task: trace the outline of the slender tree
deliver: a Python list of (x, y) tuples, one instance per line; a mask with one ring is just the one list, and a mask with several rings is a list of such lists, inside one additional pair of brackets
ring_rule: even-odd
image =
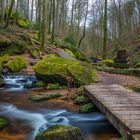
[(10, 9), (9, 7), (7, 18), (5, 27), (8, 27), (9, 25), (9, 20), (12, 13), (13, 8), (15, 1), (16, 0), (12, 0), (10, 5)]
[(42, 36), (41, 45), (43, 48), (45, 43), (45, 39), (46, 25), (46, 0), (43, 0), (43, 9), (42, 22)]
[(51, 43), (53, 44), (54, 43), (55, 35), (55, 0), (53, 0), (53, 5), (52, 18), (52, 32)]
[(107, 30), (107, 12), (108, 8), (107, 10), (108, 4), (108, 0), (105, 0), (104, 14), (104, 33), (103, 46), (103, 59), (106, 59), (106, 53), (107, 49), (106, 51), (107, 39), (108, 33), (107, 32), (108, 28)]

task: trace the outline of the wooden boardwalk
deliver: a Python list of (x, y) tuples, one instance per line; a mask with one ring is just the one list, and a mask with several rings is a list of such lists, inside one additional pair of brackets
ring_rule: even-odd
[(121, 86), (117, 85), (106, 85), (97, 84), (93, 85), (85, 86), (85, 89), (88, 95), (96, 106), (105, 114), (107, 118), (118, 131), (124, 136), (126, 140), (140, 140), (140, 94), (136, 93)]

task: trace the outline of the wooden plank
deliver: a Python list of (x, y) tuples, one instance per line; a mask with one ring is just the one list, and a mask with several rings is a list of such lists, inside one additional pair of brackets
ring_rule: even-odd
[[(93, 85), (85, 86), (85, 90), (86, 90), (88, 95), (92, 100), (97, 107), (106, 115), (108, 119), (116, 128), (122, 135), (124, 135), (127, 140), (131, 140), (133, 139), (138, 140), (134, 137), (138, 136), (140, 135), (140, 94), (136, 93), (121, 86), (117, 85), (106, 85), (97, 84)], [(135, 134), (135, 136), (131, 136)]]

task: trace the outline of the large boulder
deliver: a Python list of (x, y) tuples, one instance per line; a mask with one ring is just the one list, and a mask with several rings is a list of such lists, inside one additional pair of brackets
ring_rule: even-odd
[(74, 78), (73, 79), (73, 80), (77, 85), (84, 84), (88, 84), (92, 83), (97, 80), (97, 76), (96, 72), (93, 68), (92, 65), (85, 63), (77, 61), (67, 60), (63, 58), (58, 57), (54, 55), (50, 55), (46, 58), (45, 58), (41, 61), (36, 64), (33, 68), (36, 74), (39, 79), (44, 81), (47, 83), (58, 83), (61, 85), (66, 85), (68, 81), (67, 82), (68, 77)]
[(117, 63), (127, 63), (128, 61), (128, 54), (126, 50), (119, 50), (117, 53), (117, 57), (113, 60)]
[(12, 59), (14, 60), (10, 60), (5, 66), (7, 68), (12, 72), (16, 72), (20, 71), (26, 67), (27, 66), (27, 62), (25, 57), (21, 56), (17, 56)]
[(84, 139), (79, 128), (70, 126), (69, 126), (58, 125), (54, 126), (45, 131), (40, 133), (36, 136), (35, 140), (84, 140)]

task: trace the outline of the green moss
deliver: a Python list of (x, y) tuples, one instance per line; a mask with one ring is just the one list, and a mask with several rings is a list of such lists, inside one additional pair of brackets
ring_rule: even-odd
[(7, 54), (5, 54), (2, 58), (3, 63), (7, 63), (10, 59), (10, 56)]
[(55, 84), (57, 83), (66, 85), (67, 84), (66, 81), (67, 77), (72, 77), (75, 81), (75, 83), (80, 84), (88, 84), (93, 82), (98, 79), (97, 78), (96, 72), (92, 67), (92, 66), (86, 63), (81, 63), (76, 61), (72, 61), (57, 57), (58, 56), (51, 55), (36, 64), (33, 68), (39, 78), (46, 81), (47, 83), (51, 83)]
[(61, 95), (59, 94), (50, 94), (46, 95), (37, 95), (29, 97), (29, 100), (36, 102), (45, 101), (56, 98), (61, 97)]
[(123, 137), (121, 137), (120, 140), (125, 140), (125, 138)]
[(94, 107), (95, 106), (91, 103), (87, 103), (89, 104), (86, 104), (80, 107), (79, 112), (82, 113), (88, 113), (93, 111)]
[(1, 130), (7, 126), (8, 125), (8, 121), (6, 119), (2, 118), (0, 118), (0, 130)]
[(130, 89), (136, 92), (140, 93), (140, 87), (139, 87), (134, 86), (130, 87)]
[[(140, 77), (140, 70), (138, 69), (125, 69), (115, 68), (111, 68), (103, 67), (99, 70), (105, 71), (111, 73), (117, 74), (130, 75), (136, 76)], [(97, 68), (98, 70), (100, 69), (98, 68)]]
[(61, 88), (59, 84), (48, 84), (47, 87), (48, 90), (56, 90)]
[(35, 140), (84, 140), (84, 139), (79, 128), (70, 126), (58, 125), (51, 127), (47, 130), (43, 132), (41, 132), (36, 136)]
[(79, 96), (75, 99), (75, 103), (79, 105), (84, 104), (86, 104), (90, 101), (88, 97), (83, 96)]
[(71, 50), (67, 49), (65, 49), (65, 53), (66, 51), (71, 57), (75, 57), (75, 56)]
[(0, 73), (1, 73), (3, 68), (2, 64), (3, 64), (1, 57), (0, 60)]
[(30, 25), (28, 21), (22, 19), (18, 19), (17, 23), (19, 27), (28, 27)]
[(8, 62), (5, 66), (11, 70), (13, 72), (17, 72), (21, 70), (26, 67), (26, 63), (27, 63), (25, 58), (21, 56), (18, 56), (16, 57), (12, 60)]
[(134, 67), (136, 68), (140, 68), (140, 62), (139, 62), (135, 64)]
[(34, 82), (32, 85), (32, 86), (37, 88), (46, 87), (46, 83), (42, 81), (36, 81), (38, 82)]

